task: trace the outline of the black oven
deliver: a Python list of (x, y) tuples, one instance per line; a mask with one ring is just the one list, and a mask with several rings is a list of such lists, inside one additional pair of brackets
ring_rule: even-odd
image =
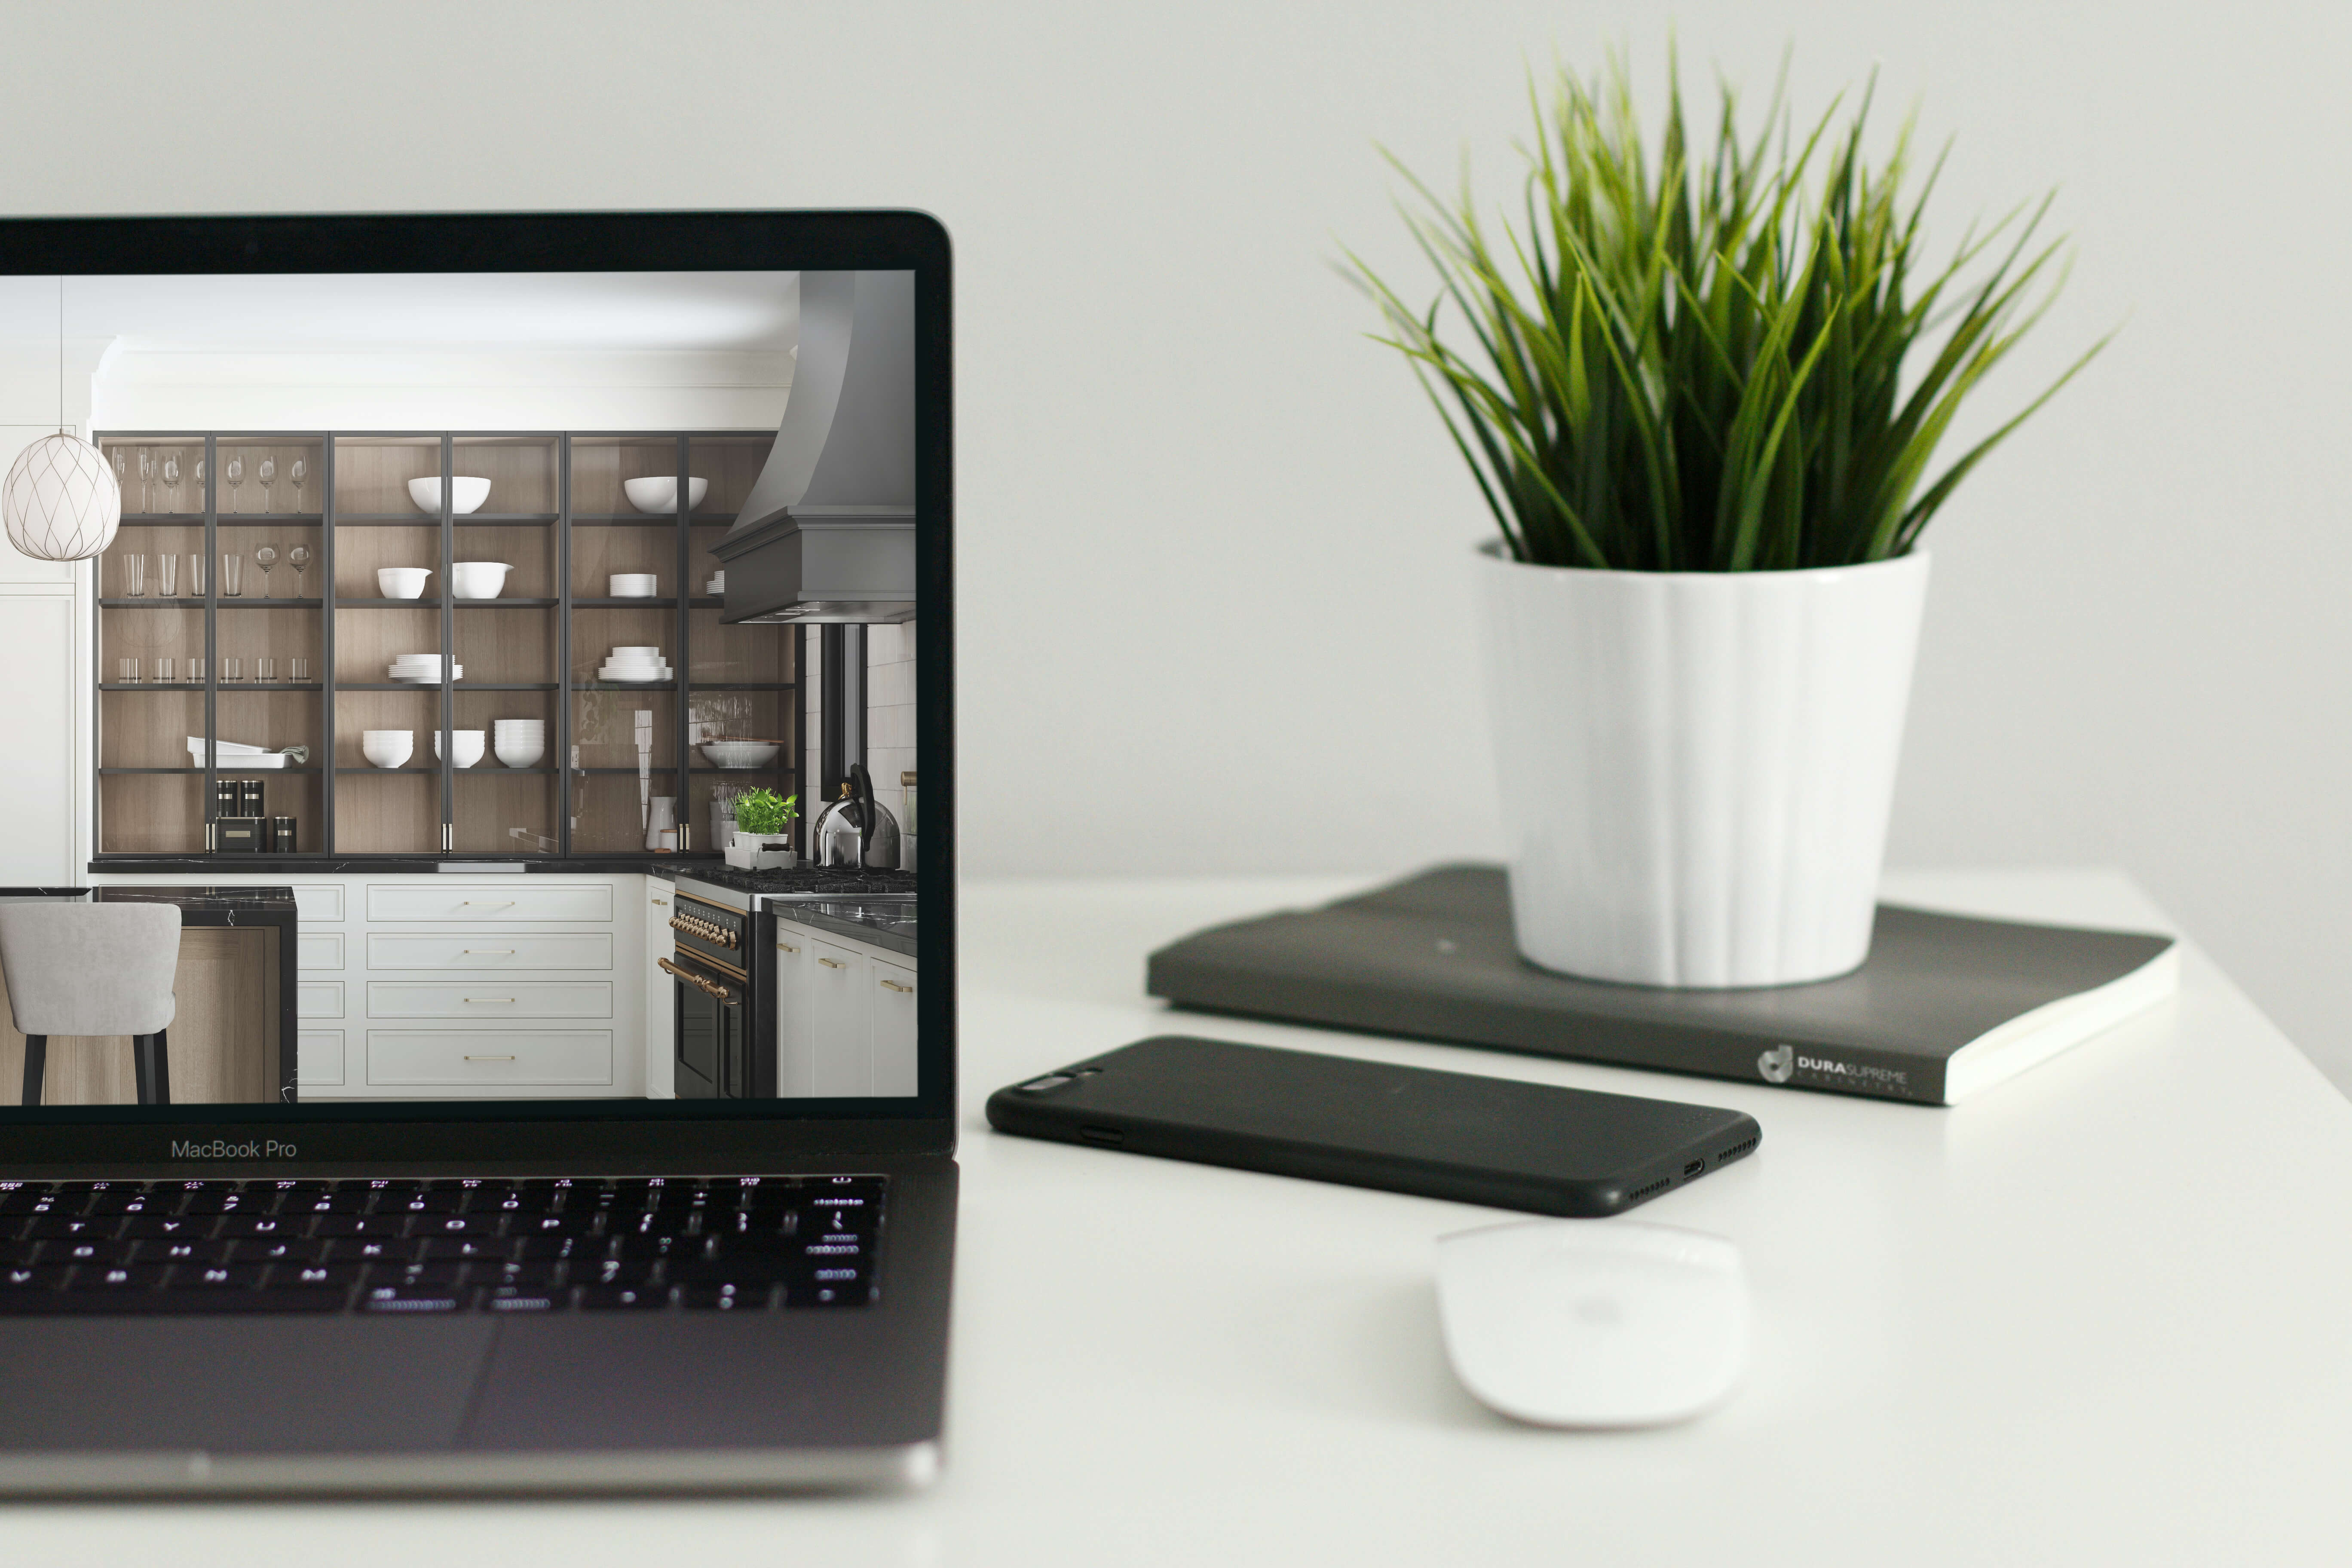
[(670, 922), (675, 941), (674, 955), (660, 964), (671, 977), (674, 995), (675, 1092), (678, 1098), (772, 1098), (776, 1093), (773, 1043), (762, 1023), (762, 960), (772, 973), (772, 954), (762, 952), (754, 939), (757, 921), (750, 912), (678, 893)]

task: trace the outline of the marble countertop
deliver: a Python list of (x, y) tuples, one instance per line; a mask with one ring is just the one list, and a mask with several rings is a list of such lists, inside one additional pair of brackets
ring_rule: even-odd
[(0, 888), (0, 902), (66, 900), (102, 902), (159, 902), (173, 904), (182, 910), (183, 924), (195, 926), (279, 925), (294, 921), (298, 913), (291, 886), (217, 886), (131, 885), (89, 889), (68, 887)]

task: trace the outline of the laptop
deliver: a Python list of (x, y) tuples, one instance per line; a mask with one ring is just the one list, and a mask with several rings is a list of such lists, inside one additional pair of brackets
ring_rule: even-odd
[[(175, 1024), (134, 1048), (125, 1038), (0, 1039), (0, 1079), (26, 1099), (0, 1108), (0, 1492), (57, 1495), (795, 1489), (920, 1486), (939, 1469), (956, 1201), (950, 242), (919, 213), (729, 211), (0, 221), (0, 310), (24, 355), (57, 351), (61, 427), (95, 445), (121, 497), (115, 534), (82, 584), (94, 742), (84, 889), (24, 889), (24, 899), (179, 900), (184, 919)], [(192, 946), (286, 907), (299, 904), (299, 958), (192, 985)], [(219, 997), (241, 984), (268, 999), (240, 1013)]]

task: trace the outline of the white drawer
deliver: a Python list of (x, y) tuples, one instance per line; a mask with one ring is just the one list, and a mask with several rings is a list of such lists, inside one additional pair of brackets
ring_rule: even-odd
[(610, 971), (614, 966), (613, 936), (604, 932), (554, 933), (399, 933), (374, 931), (367, 936), (368, 967), (373, 970), (423, 971), (439, 970)]
[(367, 1051), (367, 1081), (375, 1086), (516, 1085), (605, 1085), (613, 1079), (614, 1037), (610, 1031), (583, 1030), (415, 1031), (369, 1030)]
[(304, 971), (341, 971), (345, 962), (343, 933), (338, 931), (318, 932), (300, 932), (297, 930), (298, 968)]
[(565, 881), (562, 885), (518, 887), (513, 884), (525, 879), (514, 877), (503, 885), (415, 885), (370, 884), (367, 889), (367, 916), (371, 922), (434, 921), (612, 921), (614, 913), (611, 884)]
[(369, 1017), (458, 1018), (489, 1020), (584, 1017), (607, 1019), (613, 1016), (613, 985), (608, 982), (522, 982), (489, 977), (461, 983), (413, 983), (373, 981), (367, 984)]
[(341, 1018), (344, 1015), (343, 984), (340, 982), (305, 982), (297, 985), (297, 1016), (302, 1018)]
[(344, 1034), (341, 1030), (323, 1031), (302, 1031), (298, 1034), (298, 1082), (302, 1085), (341, 1085), (345, 1082)]
[(344, 889), (341, 884), (310, 884), (295, 883), (293, 889), (299, 921), (339, 922), (344, 919)]

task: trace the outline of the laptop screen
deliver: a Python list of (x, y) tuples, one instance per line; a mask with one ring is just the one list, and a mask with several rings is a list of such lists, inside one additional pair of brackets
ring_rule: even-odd
[[(0, 304), (24, 425), (0, 429), (12, 564), (70, 599), (75, 724), (20, 742), (73, 749), (70, 874), (0, 876), (0, 951), (10, 994), (0, 1074), (0, 1145), (36, 1127), (173, 1126), (244, 1129), (352, 1123), (657, 1125), (944, 1118), (953, 1094), (946, 237), (919, 215), (671, 214), (0, 224)], [(155, 959), (157, 904), (181, 912), (173, 962)]]

